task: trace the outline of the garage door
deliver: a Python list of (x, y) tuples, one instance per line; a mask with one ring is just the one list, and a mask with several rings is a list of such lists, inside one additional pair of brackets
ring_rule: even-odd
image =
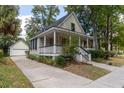
[(10, 50), (10, 56), (15, 56), (26, 55), (25, 52), (27, 50), (19, 49), (12, 49), (14, 50)]

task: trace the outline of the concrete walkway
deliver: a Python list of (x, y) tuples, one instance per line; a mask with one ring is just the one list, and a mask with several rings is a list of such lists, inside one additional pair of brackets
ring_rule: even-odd
[(18, 57), (11, 57), (14, 62), (22, 71), (32, 83), (34, 87), (45, 88), (53, 88), (51, 87), (58, 88), (66, 88), (70, 87), (69, 88), (73, 87), (77, 88), (81, 87), (90, 88), (120, 88), (124, 87), (124, 66), (120, 68), (112, 66), (109, 66), (104, 64), (96, 63), (91, 63), (94, 65), (112, 71), (112, 72), (94, 81), (91, 80), (84, 77), (79, 76), (63, 70), (61, 69), (50, 66), (30, 60), (25, 57), (20, 57), (20, 56)]
[(32, 83), (34, 87), (41, 88), (43, 87), (48, 88), (54, 87), (55, 88), (63, 88), (63, 87), (65, 88), (70, 87), (68, 88), (75, 87), (83, 87), (88, 84), (92, 82), (93, 81), (84, 77), (79, 76), (63, 70), (61, 69), (50, 66), (30, 60), (25, 57), (21, 56), (17, 57), (11, 57), (11, 58), (14, 62), (21, 70), (27, 77)]
[(113, 71), (110, 73), (94, 81), (88, 85), (87, 85), (84, 87), (91, 88), (120, 88), (124, 87), (124, 67), (122, 67), (118, 69)]
[(91, 64), (98, 67), (109, 70), (109, 71), (113, 71), (119, 69), (119, 67), (117, 67), (105, 64), (101, 63), (93, 62), (92, 60)]

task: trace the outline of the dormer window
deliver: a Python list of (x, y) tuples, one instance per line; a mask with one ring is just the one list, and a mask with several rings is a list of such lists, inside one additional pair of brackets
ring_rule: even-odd
[(71, 31), (75, 31), (75, 24), (73, 23), (71, 23)]

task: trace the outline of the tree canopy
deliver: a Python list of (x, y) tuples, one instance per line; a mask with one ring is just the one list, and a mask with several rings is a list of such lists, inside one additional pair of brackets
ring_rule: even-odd
[(26, 24), (25, 28), (26, 26), (27, 38), (31, 38), (32, 37), (39, 31), (40, 31), (47, 26), (48, 26), (54, 22), (55, 20), (56, 22), (56, 17), (59, 13), (59, 9), (58, 6), (54, 5), (49, 5), (45, 6), (41, 5), (36, 5), (38, 6), (34, 6), (34, 8), (32, 10), (33, 15), (31, 19), (27, 20), (27, 26)]
[(5, 5), (0, 5), (0, 48), (1, 48), (3, 49), (5, 54), (7, 54), (8, 47), (16, 41), (17, 41), (18, 37), (19, 34), (21, 30), (20, 27), (20, 20), (17, 18), (19, 13), (18, 14), (19, 6), (6, 5), (4, 6)]
[[(123, 34), (122, 33), (124, 29), (123, 26), (124, 28), (124, 24), (121, 20), (120, 22), (120, 15), (123, 15), (124, 13), (124, 6), (114, 5), (107, 5), (109, 6), (103, 5), (102, 6), (96, 5), (82, 5), (78, 6), (70, 5), (65, 7), (65, 11), (69, 12), (67, 13), (75, 12), (81, 24), (84, 29), (84, 30), (86, 33), (90, 33), (90, 35), (94, 35), (94, 39), (96, 43), (95, 44), (95, 48), (98, 49), (104, 49), (106, 51), (114, 50), (111, 48), (113, 48), (113, 44), (115, 44), (115, 39), (117, 39), (117, 36), (118, 38), (117, 42), (119, 40), (121, 41), (123, 36), (122, 36)], [(124, 43), (120, 42), (120, 44), (118, 43), (120, 45)], [(117, 34), (116, 38), (115, 35), (115, 34)], [(121, 36), (120, 34), (121, 32)], [(118, 25), (119, 24), (121, 25)]]

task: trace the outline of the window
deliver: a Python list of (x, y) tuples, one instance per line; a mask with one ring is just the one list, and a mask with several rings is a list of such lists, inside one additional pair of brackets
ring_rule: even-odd
[(71, 23), (71, 30), (74, 31), (75, 31), (75, 24), (73, 23)]
[(30, 44), (31, 50), (36, 49), (37, 51), (37, 38), (30, 41), (32, 42)]

